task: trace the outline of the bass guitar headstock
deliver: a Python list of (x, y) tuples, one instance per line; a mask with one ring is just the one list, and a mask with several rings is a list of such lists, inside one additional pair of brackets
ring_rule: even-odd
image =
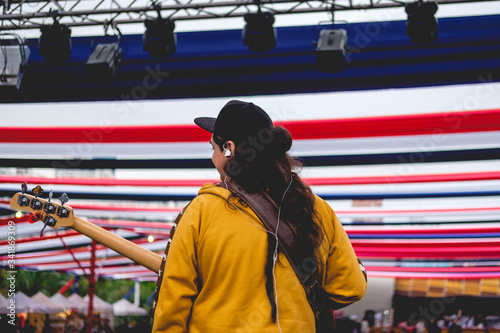
[(36, 186), (32, 191), (34, 195), (30, 195), (25, 193), (27, 190), (27, 185), (25, 181), (21, 186), (22, 192), (15, 193), (10, 202), (10, 207), (15, 210), (20, 210), (29, 212), (34, 214), (30, 218), (30, 222), (42, 221), (45, 225), (41, 232), (41, 236), (43, 235), (43, 231), (47, 225), (48, 226), (54, 229), (61, 227), (72, 227), (74, 224), (74, 213), (72, 208), (64, 205), (69, 199), (65, 192), (60, 197), (61, 204), (58, 204), (51, 201), (52, 197), (52, 191), (49, 192), (48, 200), (44, 199), (40, 197), (44, 191), (40, 186)]

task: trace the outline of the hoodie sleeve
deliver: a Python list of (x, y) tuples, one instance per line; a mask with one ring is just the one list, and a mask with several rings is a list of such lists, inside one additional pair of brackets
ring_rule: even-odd
[(158, 303), (156, 307), (152, 332), (167, 332), (171, 333), (182, 332), (187, 332), (192, 305), (198, 294), (197, 252), (198, 234), (200, 215), (199, 207), (195, 199), (189, 206), (184, 213), (182, 218), (178, 225), (169, 250), (166, 263), (161, 286), (158, 297)]
[[(357, 257), (350, 241), (342, 225), (332, 209), (328, 206), (328, 213), (329, 221), (324, 221), (326, 234), (333, 234), (333, 238), (329, 237), (329, 252), (326, 264), (326, 271), (324, 289), (332, 303), (331, 305), (333, 309), (339, 309), (360, 300), (364, 296), (367, 286), (366, 274), (363, 266)], [(325, 206), (328, 203), (324, 202)]]

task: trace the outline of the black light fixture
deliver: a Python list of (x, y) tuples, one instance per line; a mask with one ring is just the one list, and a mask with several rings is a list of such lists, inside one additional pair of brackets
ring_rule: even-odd
[(72, 45), (70, 35), (71, 37), (71, 30), (65, 25), (61, 25), (54, 17), (54, 23), (50, 26), (41, 26), (41, 35), (38, 44), (38, 51), (39, 55), (43, 56), (45, 61), (50, 62), (62, 62), (69, 59), (71, 54)]
[(149, 19), (145, 21), (146, 30), (143, 35), (143, 50), (147, 52), (151, 57), (160, 58), (168, 57), (176, 52), (176, 36), (174, 32), (175, 27), (175, 23), (168, 19), (162, 19), (159, 14), (158, 18), (153, 20)]
[(316, 60), (317, 70), (328, 73), (337, 73), (343, 71), (346, 66), (346, 60), (345, 55), (347, 47), (347, 31), (344, 29), (322, 29), (316, 46)]
[(259, 12), (255, 13), (248, 13), (243, 16), (246, 24), (242, 32), (243, 44), (248, 47), (251, 52), (266, 52), (272, 50), (276, 45), (276, 29), (272, 26), (275, 20), (273, 14), (269, 12), (261, 12), (259, 8)]
[(416, 2), (407, 4), (405, 10), (408, 16), (406, 24), (406, 34), (410, 37), (412, 42), (416, 44), (430, 44), (436, 40), (438, 36), (438, 26), (437, 21), (434, 16), (438, 8), (437, 3), (433, 2), (424, 2), (420, 0)]
[[(0, 88), (3, 93), (8, 93), (14, 89), (19, 90), (21, 85), (22, 78), (25, 71), (30, 53), (30, 50), (21, 37), (15, 33), (7, 32), (2, 32), (0, 35)], [(4, 37), (13, 37), (13, 39), (9, 38)]]
[(118, 41), (114, 43), (104, 43), (98, 44), (94, 51), (90, 56), (84, 66), (86, 75), (89, 82), (94, 84), (103, 85), (110, 84), (116, 73), (118, 66), (121, 62), (122, 58), (122, 50)]

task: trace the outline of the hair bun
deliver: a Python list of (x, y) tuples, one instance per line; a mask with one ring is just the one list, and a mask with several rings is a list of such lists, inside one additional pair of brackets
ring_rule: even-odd
[(273, 139), (272, 143), (274, 152), (279, 155), (282, 155), (289, 151), (292, 145), (292, 137), (289, 131), (285, 128), (280, 126), (276, 126), (273, 130)]

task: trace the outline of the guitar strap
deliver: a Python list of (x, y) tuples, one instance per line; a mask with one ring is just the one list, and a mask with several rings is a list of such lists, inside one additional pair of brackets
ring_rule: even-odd
[[(322, 288), (317, 260), (311, 255), (306, 255), (296, 251), (299, 240), (295, 231), (291, 225), (280, 217), (280, 222), (278, 232), (279, 245), (293, 268), (306, 293), (308, 301), (314, 314), (316, 321), (316, 333), (329, 333), (334, 332), (334, 321), (333, 312), (330, 306), (329, 301)], [(228, 188), (245, 202), (255, 213), (271, 232), (276, 232), (278, 211), (278, 208), (272, 199), (265, 193), (249, 193), (233, 182), (227, 182)]]

